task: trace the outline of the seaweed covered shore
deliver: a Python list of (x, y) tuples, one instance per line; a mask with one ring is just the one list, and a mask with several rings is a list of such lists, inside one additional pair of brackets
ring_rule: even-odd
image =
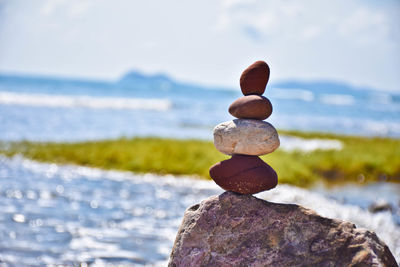
[[(3, 143), (0, 147), (0, 153), (7, 156), (19, 154), (27, 158), (43, 162), (66, 163), (108, 169), (122, 170), (142, 173), (147, 172), (163, 174), (186, 175), (195, 175), (209, 180), (208, 168), (214, 163), (229, 158), (217, 151), (211, 141), (197, 140), (184, 140), (149, 137), (137, 137), (69, 143), (47, 142), (32, 142), (28, 141)], [(337, 183), (348, 182), (362, 183), (376, 181), (400, 182), (400, 140), (389, 138), (365, 137), (348, 136), (317, 133), (278, 131), (280, 134), (298, 137), (307, 140), (336, 140), (342, 143), (342, 149), (317, 149), (310, 151), (279, 149), (270, 155), (263, 156), (278, 173), (280, 183), (286, 183), (307, 188), (317, 182)]]

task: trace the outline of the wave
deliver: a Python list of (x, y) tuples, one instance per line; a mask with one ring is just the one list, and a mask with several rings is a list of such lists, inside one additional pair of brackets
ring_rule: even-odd
[(305, 131), (314, 131), (331, 132), (341, 134), (352, 134), (364, 136), (400, 137), (400, 122), (396, 119), (389, 119), (383, 118), (379, 120), (378, 119), (354, 118), (343, 116), (333, 116), (335, 117), (312, 114), (297, 115), (275, 114), (273, 118), (269, 120), (277, 129), (293, 129)]
[(341, 141), (333, 139), (325, 140), (327, 139), (317, 139), (319, 138), (307, 139), (285, 135), (281, 135), (280, 138), (281, 143), (280, 148), (286, 151), (295, 151), (310, 152), (316, 150), (340, 150), (343, 148), (343, 144)]
[(355, 101), (354, 97), (350, 95), (338, 94), (324, 94), (320, 96), (320, 101), (325, 104), (336, 105), (352, 105), (356, 102)]
[(122, 110), (120, 109), (137, 110), (149, 110), (164, 111), (169, 109), (172, 107), (172, 103), (166, 99), (131, 98), (109, 97), (77, 96), (55, 95), (41, 94), (30, 94), (22, 93), (0, 92), (0, 104), (9, 105), (17, 105), (41, 107), (57, 107), (70, 108), (81, 107), (95, 109), (115, 109)]
[(284, 89), (274, 88), (274, 90), (271, 90), (270, 95), (271, 93), (271, 97), (279, 99), (287, 99), (302, 100), (308, 102), (310, 102), (314, 100), (314, 95), (311, 91), (300, 89)]
[[(155, 266), (155, 261), (167, 261), (185, 207), (198, 203), (207, 197), (224, 192), (213, 181), (196, 179), (191, 176), (158, 175), (149, 173), (139, 174), (68, 165), (41, 163), (16, 156), (9, 158), (0, 156), (0, 186), (4, 188), (0, 195), (1, 204), (0, 215), (9, 219), (13, 213), (13, 220), (3, 220), (0, 229), (14, 234), (4, 235), (3, 242), (11, 243), (10, 249), (0, 252), (0, 256), (12, 263), (34, 263), (38, 265), (51, 264), (65, 263), (70, 265), (76, 261), (102, 258), (107, 263), (112, 260), (114, 264), (122, 261), (126, 264), (134, 259), (143, 259), (143, 264)], [(365, 208), (375, 201), (376, 195), (390, 203), (397, 203), (399, 199), (396, 189), (388, 191), (383, 187), (372, 184), (367, 191), (363, 188), (355, 187), (330, 189), (321, 187), (308, 190), (280, 183), (274, 190), (259, 193), (255, 196), (271, 202), (297, 204), (314, 210), (322, 216), (348, 221), (356, 224), (358, 228), (364, 228), (375, 231), (388, 246), (398, 262), (400, 258), (400, 228), (390, 212), (371, 213)], [(37, 244), (35, 237), (44, 237), (59, 240), (67, 235), (71, 238), (66, 244), (61, 242)], [(139, 241), (128, 245), (120, 242), (132, 235)], [(16, 242), (13, 238), (17, 230), (26, 232)], [(14, 186), (10, 189), (8, 184), (12, 177)], [(373, 192), (371, 198), (366, 196), (366, 192)], [(55, 253), (48, 254), (50, 247)], [(66, 253), (65, 246), (71, 248)], [(21, 203), (26, 208), (20, 209)], [(92, 224), (85, 224), (88, 219)], [(27, 248), (26, 243), (33, 244)], [(26, 253), (20, 254), (23, 249)]]

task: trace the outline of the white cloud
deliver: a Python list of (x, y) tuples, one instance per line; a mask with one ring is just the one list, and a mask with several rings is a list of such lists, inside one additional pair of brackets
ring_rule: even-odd
[[(313, 10), (307, 10), (301, 2), (292, 1), (278, 2), (279, 1), (271, 2), (262, 1), (257, 2), (249, 1), (230, 1), (229, 6), (223, 0), (222, 5), (222, 12), (220, 13), (218, 27), (219, 30), (228, 30), (229, 28), (244, 29), (252, 29), (265, 39), (270, 38), (279, 38), (293, 40), (309, 39), (318, 35), (322, 32), (320, 27), (315, 26), (312, 22), (313, 18), (312, 14)], [(308, 25), (304, 25), (304, 20), (309, 21)], [(242, 8), (237, 8), (239, 6)]]
[(55, 11), (57, 9), (61, 6), (67, 3), (69, 3), (65, 0), (48, 0), (44, 2), (41, 8), (41, 11), (42, 15), (46, 15), (47, 16), (52, 15)]
[(43, 4), (41, 8), (41, 14), (45, 16), (48, 16), (57, 15), (57, 13), (61, 13), (71, 18), (79, 17), (85, 14), (85, 13), (89, 8), (93, 2), (90, 0), (48, 0), (43, 3)]
[(15, 0), (3, 2), (0, 11), (0, 72), (21, 72), (108, 78), (115, 78), (132, 68), (150, 72), (162, 71), (179, 79), (209, 84), (236, 86), (241, 70), (254, 60), (264, 59), (270, 63), (272, 72), (271, 80), (294, 78), (303, 79), (328, 79), (341, 80), (352, 83), (396, 90), (400, 89), (400, 31), (398, 26), (400, 22), (400, 4), (397, 0), (380, 2), (357, 0), (344, 0), (326, 1), (316, 0), (300, 1), (296, 0), (272, 1), (241, 0), (163, 1), (159, 0), (145, 1), (113, 0), (45, 0), (29, 1)]
[(311, 26), (305, 27), (303, 31), (301, 31), (301, 37), (305, 40), (309, 40), (315, 38), (322, 33), (322, 29), (318, 26), (317, 25), (313, 25)]
[(83, 16), (89, 9), (92, 4), (92, 1), (88, 0), (76, 0), (75, 2), (74, 0), (69, 10), (69, 15), (72, 17), (76, 17)]
[(251, 4), (255, 2), (255, 0), (222, 0), (221, 3), (223, 8), (226, 9), (230, 9), (239, 7), (245, 5)]
[(383, 39), (388, 39), (389, 27), (389, 23), (385, 16), (382, 12), (369, 9), (365, 7), (362, 7), (357, 9), (351, 14), (348, 17), (344, 18), (338, 26), (338, 32), (344, 36), (353, 39), (358, 42), (364, 43), (369, 42), (380, 41)]
[[(338, 34), (350, 41), (365, 43), (366, 42), (388, 38), (389, 28), (394, 27), (386, 18), (384, 13), (364, 6), (356, 6), (353, 10), (349, 9), (350, 1), (325, 2), (317, 0), (309, 1), (307, 6), (303, 2), (290, 0), (284, 1), (260, 1), (255, 3), (254, 1), (234, 0), (229, 1), (225, 0), (222, 3), (222, 11), (219, 17), (218, 30), (225, 30), (232, 28), (241, 29), (240, 24), (258, 31), (258, 34), (267, 38), (278, 38), (291, 40), (293, 41), (310, 40), (325, 34)], [(240, 5), (242, 8), (235, 8)], [(371, 35), (375, 37), (371, 39)]]

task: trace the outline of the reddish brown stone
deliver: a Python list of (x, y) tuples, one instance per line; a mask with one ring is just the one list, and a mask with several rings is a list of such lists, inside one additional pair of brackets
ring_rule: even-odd
[(277, 184), (277, 174), (271, 167), (257, 156), (241, 155), (233, 155), (231, 159), (225, 160), (215, 164), (210, 168), (209, 172), (211, 177), (219, 186), (225, 190), (243, 194), (253, 194), (274, 188)]
[(265, 97), (257, 95), (248, 95), (239, 98), (232, 103), (229, 108), (229, 113), (235, 117), (241, 119), (251, 119), (264, 120), (270, 116), (272, 112), (272, 105), (270, 101)]
[(240, 86), (243, 94), (246, 95), (254, 94), (258, 95), (262, 95), (264, 92), (269, 79), (270, 71), (269, 67), (266, 62), (262, 61), (257, 61), (251, 65), (246, 69), (243, 72), (240, 78)]

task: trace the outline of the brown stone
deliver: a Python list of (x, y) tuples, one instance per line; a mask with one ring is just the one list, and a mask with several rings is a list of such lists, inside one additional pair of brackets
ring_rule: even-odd
[(251, 119), (264, 120), (270, 116), (272, 112), (272, 105), (270, 101), (265, 97), (257, 95), (248, 95), (239, 98), (232, 103), (229, 108), (229, 113), (235, 117), (241, 119)]
[(168, 266), (173, 267), (222, 266), (312, 266), (316, 267), (345, 266), (382, 266), (393, 267), (398, 266), (395, 259), (387, 246), (374, 232), (364, 229), (357, 229), (353, 223), (327, 218), (320, 216), (313, 211), (297, 205), (273, 203), (248, 195), (241, 195), (230, 192), (226, 192), (218, 196), (211, 197), (187, 209), (175, 240)]
[(243, 194), (253, 194), (274, 188), (277, 184), (277, 175), (273, 168), (271, 167), (257, 156), (241, 155), (233, 155), (231, 159), (225, 160), (215, 164), (209, 169), (210, 176), (219, 186), (225, 190)]
[(240, 78), (240, 86), (243, 94), (246, 95), (256, 94), (257, 95), (262, 95), (264, 92), (269, 79), (270, 71), (269, 67), (266, 62), (262, 61), (257, 61), (251, 65), (246, 69), (243, 72)]

